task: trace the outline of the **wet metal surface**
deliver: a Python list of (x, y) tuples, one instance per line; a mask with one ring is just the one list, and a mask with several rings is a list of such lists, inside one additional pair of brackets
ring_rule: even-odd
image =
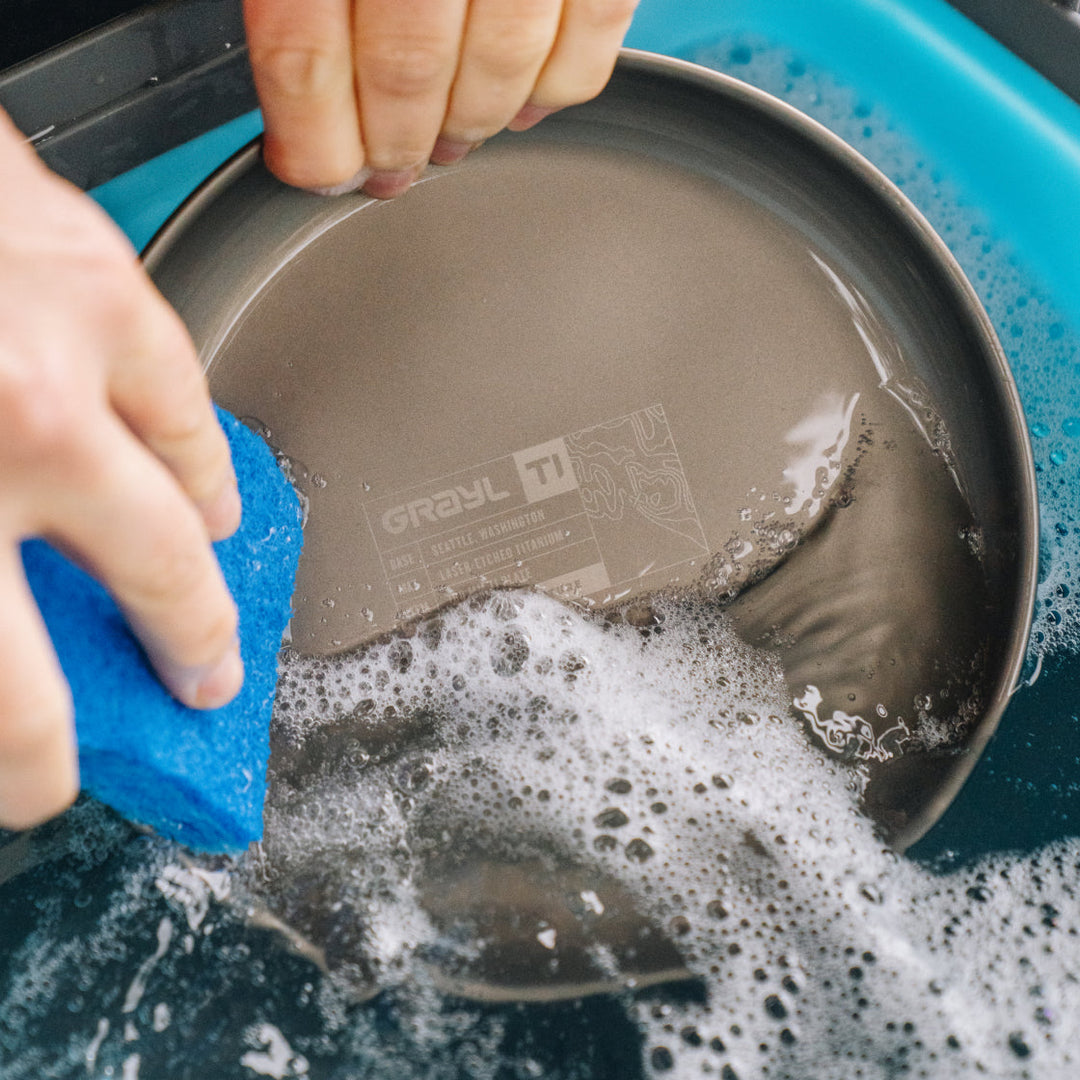
[[(207, 184), (162, 233), (146, 257), (156, 281), (193, 330), (219, 403), (255, 424), (291, 463), (310, 510), (291, 641), (299, 655), (335, 655), (384, 638), (454, 600), (491, 587), (533, 586), (590, 609), (646, 612), (656, 592), (723, 605), (746, 640), (779, 652), (797, 713), (824, 748), (871, 769), (866, 808), (898, 848), (912, 842), (942, 813), (992, 732), (1020, 670), (1032, 602), (1036, 540), (1033, 474), (1020, 409), (1004, 360), (981, 308), (943, 246), (896, 190), (829, 134), (759, 92), (684, 64), (629, 56), (597, 101), (555, 116), (529, 134), (497, 137), (459, 166), (432, 169), (402, 200), (382, 204), (357, 196), (328, 201), (283, 187), (264, 171), (252, 147)], [(539, 890), (537, 874), (481, 859), (431, 890), (435, 920), (468, 910), (470, 896), (501, 895), (510, 913), (526, 891), (557, 923), (560, 892), (582, 893), (572, 867)], [(936, 723), (949, 750), (938, 752), (913, 734)], [(306, 932), (316, 938), (323, 902), (316, 895)], [(673, 961), (658, 937), (654, 968), (666, 972)], [(397, 732), (403, 754), (411, 739), (408, 722)]]

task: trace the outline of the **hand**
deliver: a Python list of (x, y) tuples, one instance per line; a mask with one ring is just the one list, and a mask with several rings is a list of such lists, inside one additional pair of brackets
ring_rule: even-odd
[(388, 198), (404, 192), (428, 163), (449, 164), (504, 127), (523, 131), (556, 109), (590, 99), (606, 85), (633, 13), (636, 0), (244, 0), (250, 56), (265, 123), (264, 157), (269, 168), (287, 183), (333, 195), (362, 188), (373, 197)]
[(181, 701), (196, 707), (220, 706), (235, 695), (244, 676), (235, 641), (237, 616), (209, 543), (230, 534), (239, 523), (240, 506), (226, 440), (216, 420), (194, 349), (180, 321), (143, 274), (131, 247), (98, 206), (43, 167), (10, 122), (0, 115), (0, 469), (0, 825), (17, 828), (34, 824), (61, 810), (78, 792), (77, 762), (69, 693), (22, 571), (18, 544), (29, 536), (45, 536), (109, 588), (166, 685)]

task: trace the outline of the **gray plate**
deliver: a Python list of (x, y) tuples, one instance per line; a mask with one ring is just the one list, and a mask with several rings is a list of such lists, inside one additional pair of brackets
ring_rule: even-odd
[[(496, 137), (458, 166), (431, 169), (403, 199), (383, 204), (358, 195), (328, 200), (287, 188), (268, 175), (252, 145), (201, 187), (145, 252), (150, 273), (190, 327), (219, 403), (256, 424), (289, 460), (311, 507), (291, 629), (294, 648), (308, 655), (351, 650), (475, 589), (528, 584), (594, 609), (637, 604), (636, 618), (660, 589), (723, 602), (746, 638), (778, 649), (806, 726), (834, 754), (862, 761), (872, 774), (866, 806), (896, 847), (909, 845), (943, 812), (993, 731), (1019, 675), (1033, 604), (1037, 539), (1034, 473), (1020, 406), (1004, 357), (979, 302), (941, 240), (891, 183), (822, 127), (759, 91), (689, 64), (628, 52), (604, 94), (523, 134)], [(936, 724), (948, 748), (931, 750), (913, 735)]]

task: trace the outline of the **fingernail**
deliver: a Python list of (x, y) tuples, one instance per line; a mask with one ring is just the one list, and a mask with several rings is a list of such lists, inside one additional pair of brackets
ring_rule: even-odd
[(360, 190), (372, 175), (372, 170), (365, 166), (358, 171), (353, 177), (336, 185), (323, 187), (313, 187), (306, 189), (314, 194), (332, 197), (351, 193)]
[(446, 139), (440, 136), (437, 140), (433, 148), (430, 159), (433, 164), (440, 165), (451, 165), (460, 161), (470, 152), (481, 144)]
[(423, 170), (424, 164), (409, 169), (399, 170), (377, 170), (372, 173), (363, 187), (364, 192), (371, 197), (379, 199), (393, 199), (408, 190)]
[(211, 539), (215, 541), (222, 540), (234, 534), (239, 526), (242, 514), (241, 498), (234, 482), (229, 482), (215, 498), (200, 505), (200, 510)]
[(510, 131), (519, 132), (528, 130), (545, 118), (558, 110), (554, 108), (548, 108), (530, 104), (526, 104), (507, 126)]
[(214, 709), (224, 706), (236, 696), (243, 682), (244, 670), (237, 641), (222, 659), (208, 669), (197, 669), (188, 674), (189, 685), (194, 686), (191, 696), (184, 695), (185, 700), (189, 700), (196, 709)]

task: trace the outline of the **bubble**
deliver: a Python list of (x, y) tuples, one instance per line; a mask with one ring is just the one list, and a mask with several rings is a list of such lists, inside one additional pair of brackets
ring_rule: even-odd
[(651, 859), (655, 853), (651, 845), (643, 839), (639, 837), (633, 839), (626, 845), (625, 852), (625, 856), (629, 861), (641, 863)]
[(491, 656), (491, 665), (496, 674), (505, 677), (515, 675), (521, 671), (530, 656), (528, 642), (523, 632), (517, 627), (507, 630), (498, 636), (492, 647)]
[(1029, 1057), (1032, 1053), (1031, 1048), (1025, 1040), (1023, 1033), (1018, 1031), (1013, 1031), (1008, 1037), (1008, 1045), (1010, 1050), (1017, 1058), (1024, 1059)]
[(764, 1008), (766, 1013), (774, 1020), (782, 1020), (787, 1019), (788, 1015), (787, 1007), (783, 1003), (779, 996), (775, 995), (768, 995), (764, 1001)]
[(620, 808), (612, 807), (599, 812), (594, 819), (594, 823), (598, 828), (605, 829), (613, 829), (622, 827), (629, 823), (629, 818)]

